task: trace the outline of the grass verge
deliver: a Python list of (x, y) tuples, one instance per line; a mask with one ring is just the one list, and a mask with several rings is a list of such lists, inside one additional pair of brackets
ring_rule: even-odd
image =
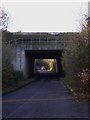
[(11, 85), (7, 86), (7, 85), (2, 88), (2, 94), (5, 94), (13, 91), (26, 85), (32, 82), (32, 79), (26, 79), (28, 80), (23, 79), (25, 80), (20, 80), (17, 82)]
[(79, 88), (75, 88), (71, 83), (68, 82), (70, 81), (68, 81), (64, 79), (63, 78), (63, 82), (66, 87), (69, 91), (69, 92), (73, 97), (74, 95), (74, 98), (78, 101), (82, 101), (83, 100), (87, 101), (90, 100), (90, 96), (89, 93), (83, 93), (82, 90), (81, 92)]

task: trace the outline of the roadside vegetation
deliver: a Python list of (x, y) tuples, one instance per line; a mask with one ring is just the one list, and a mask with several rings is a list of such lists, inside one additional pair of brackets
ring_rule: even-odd
[(9, 48), (6, 48), (4, 44), (2, 48), (3, 49), (2, 54), (2, 92), (3, 94), (14, 90), (26, 84), (31, 82), (31, 80), (29, 79), (24, 79), (22, 72), (18, 71), (15, 71), (13, 68), (12, 64), (10, 63), (11, 55), (9, 53)]
[(90, 20), (86, 15), (85, 18), (83, 22), (82, 23), (82, 29), (80, 33), (79, 33), (77, 37), (73, 37), (72, 41), (72, 45), (69, 50), (65, 51), (63, 54), (63, 63), (64, 69), (66, 72), (64, 82), (65, 84), (70, 90), (77, 99), (90, 99), (90, 91), (89, 87), (90, 83), (90, 68), (89, 61), (88, 61), (90, 56), (89, 51), (90, 53), (90, 46), (88, 37), (89, 37), (88, 35), (90, 28), (89, 24)]

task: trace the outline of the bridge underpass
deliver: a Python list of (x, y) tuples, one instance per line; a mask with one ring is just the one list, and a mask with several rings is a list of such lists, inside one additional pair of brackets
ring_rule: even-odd
[[(26, 64), (26, 75), (28, 78), (32, 77), (36, 77), (34, 76), (39, 77), (62, 77), (63, 76), (62, 61), (62, 54), (63, 50), (25, 50)], [(35, 70), (35, 60), (37, 59), (55, 59), (56, 61), (57, 71), (52, 73), (47, 72), (45, 73), (36, 73)]]
[[(11, 49), (9, 51), (11, 58), (10, 62), (13, 66), (13, 68), (15, 71), (19, 71), (22, 72), (24, 77), (27, 78), (29, 78), (35, 76), (40, 76), (44, 77), (47, 76), (58, 77), (62, 77), (63, 73), (62, 66), (62, 52), (65, 50), (70, 49), (71, 44), (70, 42), (72, 41), (62, 40), (64, 41), (57, 39), (50, 39), (46, 38), (48, 39), (42, 38), (29, 38), (31, 39), (23, 38), (25, 39), (20, 39), (10, 40), (9, 42), (5, 43), (6, 47)], [(50, 72), (47, 72), (47, 74), (38, 74), (35, 72), (35, 61), (38, 59), (54, 59), (56, 62), (56, 68), (57, 66), (56, 72), (52, 73), (53, 74), (48, 74)]]

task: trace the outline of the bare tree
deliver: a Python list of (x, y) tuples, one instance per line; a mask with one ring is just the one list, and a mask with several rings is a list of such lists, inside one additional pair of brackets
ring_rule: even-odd
[(6, 11), (2, 8), (0, 8), (0, 26), (2, 30), (7, 30), (8, 27), (9, 17)]

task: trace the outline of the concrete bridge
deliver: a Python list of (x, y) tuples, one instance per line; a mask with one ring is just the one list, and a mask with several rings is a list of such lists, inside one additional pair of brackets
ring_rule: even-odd
[(66, 41), (57, 39), (43, 38), (27, 38), (21, 39), (23, 38), (20, 38), (16, 39), (10, 40), (7, 42), (5, 42), (5, 45), (10, 48), (9, 51), (10, 53), (11, 51), (11, 56), (13, 56), (11, 62), (13, 65), (14, 69), (18, 71), (22, 71), (24, 76), (27, 78), (35, 75), (34, 69), (34, 65), (35, 59), (56, 59), (57, 69), (57, 73), (55, 73), (55, 75), (57, 74), (58, 76), (62, 76), (62, 53), (63, 51), (68, 49), (69, 47), (70, 49), (70, 41)]

